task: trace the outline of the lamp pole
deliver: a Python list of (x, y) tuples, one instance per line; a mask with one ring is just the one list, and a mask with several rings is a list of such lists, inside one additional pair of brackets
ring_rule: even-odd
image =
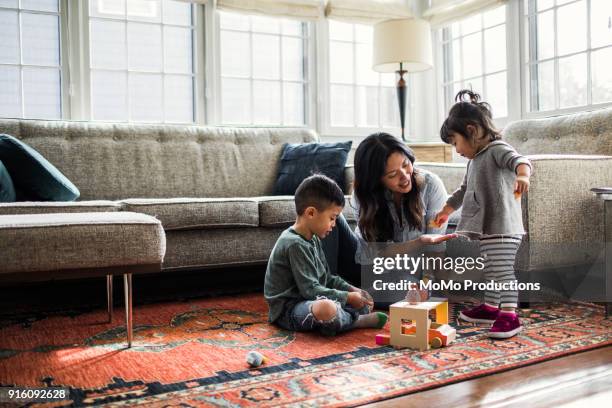
[(404, 63), (400, 62), (400, 69), (396, 72), (400, 75), (397, 84), (397, 96), (398, 100), (400, 117), (401, 129), (401, 137), (404, 142), (406, 142), (405, 135), (405, 116), (406, 98), (407, 92), (406, 81), (403, 76), (408, 72), (402, 68)]

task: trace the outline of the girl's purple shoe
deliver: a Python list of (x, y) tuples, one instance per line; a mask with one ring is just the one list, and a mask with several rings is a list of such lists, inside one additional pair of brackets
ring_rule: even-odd
[(474, 323), (487, 323), (491, 324), (495, 322), (500, 312), (499, 308), (493, 307), (483, 303), (481, 305), (468, 309), (464, 310), (460, 312), (459, 317), (463, 320)]
[(500, 311), (499, 315), (493, 324), (489, 332), (489, 337), (497, 339), (504, 339), (509, 338), (517, 334), (522, 330), (522, 326), (519, 319), (517, 314), (513, 312), (508, 312)]

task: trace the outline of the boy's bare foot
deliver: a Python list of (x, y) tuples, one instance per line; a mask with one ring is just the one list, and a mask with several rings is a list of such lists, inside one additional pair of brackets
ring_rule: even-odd
[(360, 315), (354, 324), (354, 328), (382, 328), (386, 323), (388, 319), (387, 314), (380, 312), (367, 313), (369, 314)]

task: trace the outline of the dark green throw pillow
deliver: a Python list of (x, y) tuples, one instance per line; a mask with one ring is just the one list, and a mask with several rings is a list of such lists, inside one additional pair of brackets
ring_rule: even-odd
[(0, 134), (0, 158), (12, 178), (15, 190), (19, 192), (19, 199), (31, 201), (73, 201), (79, 197), (80, 193), (77, 187), (66, 178), (61, 172), (32, 147), (9, 135)]
[(14, 202), (16, 199), (16, 195), (13, 183), (9, 173), (6, 168), (0, 160), (0, 202)]
[(344, 170), (347, 160), (348, 154), (351, 148), (352, 142), (330, 143), (284, 144), (280, 165), (274, 190), (274, 195), (294, 195), (297, 188), (304, 179), (315, 173), (323, 174), (333, 179), (345, 192)]

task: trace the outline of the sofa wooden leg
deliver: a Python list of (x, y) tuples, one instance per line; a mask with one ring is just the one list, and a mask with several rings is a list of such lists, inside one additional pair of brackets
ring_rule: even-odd
[(113, 275), (108, 275), (106, 276), (107, 280), (107, 306), (108, 322), (111, 323), (113, 318)]
[(130, 348), (132, 344), (132, 274), (128, 273), (123, 275), (124, 279), (124, 292), (125, 302), (126, 324), (126, 330), (127, 334), (128, 348)]

